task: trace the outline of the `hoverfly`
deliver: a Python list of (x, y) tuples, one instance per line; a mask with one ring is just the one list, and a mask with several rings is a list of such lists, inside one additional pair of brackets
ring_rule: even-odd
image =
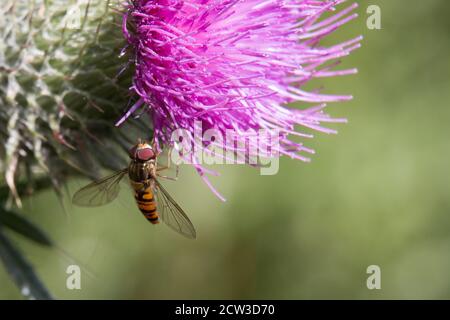
[(104, 205), (111, 202), (118, 196), (120, 189), (120, 183), (123, 177), (128, 175), (129, 181), (134, 192), (134, 197), (139, 209), (148, 221), (153, 224), (158, 224), (160, 219), (175, 231), (188, 238), (195, 239), (196, 235), (195, 228), (183, 210), (173, 199), (156, 178), (161, 177), (170, 178), (159, 174), (160, 171), (169, 168), (162, 166), (158, 168), (157, 162), (157, 158), (160, 153), (156, 151), (155, 144), (151, 145), (145, 142), (139, 142), (129, 150), (129, 155), (131, 159), (128, 167), (102, 179), (93, 182), (78, 190), (74, 195), (72, 199), (73, 203), (79, 206), (91, 207)]

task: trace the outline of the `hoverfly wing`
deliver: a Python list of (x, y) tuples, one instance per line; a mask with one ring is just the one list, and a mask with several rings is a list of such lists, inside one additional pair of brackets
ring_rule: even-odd
[(156, 190), (153, 191), (156, 195), (157, 203), (160, 214), (162, 221), (175, 231), (188, 238), (192, 239), (196, 239), (196, 232), (194, 227), (190, 220), (183, 210), (175, 201), (158, 181), (155, 178)]
[(120, 182), (127, 173), (129, 169), (123, 169), (123, 170), (116, 172), (113, 174), (102, 179), (93, 182), (80, 189), (73, 195), (72, 202), (73, 203), (79, 206), (91, 207), (96, 206), (100, 206), (109, 203), (115, 199), (119, 193), (120, 189)]

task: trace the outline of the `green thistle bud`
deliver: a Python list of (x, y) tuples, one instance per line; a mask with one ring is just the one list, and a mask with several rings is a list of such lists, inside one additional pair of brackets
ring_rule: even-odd
[(128, 68), (122, 75), (118, 75), (128, 60), (128, 56), (118, 58), (125, 45), (120, 26), (122, 8), (119, 3), (99, 0), (61, 0), (45, 1), (8, 0), (0, 7), (0, 171), (18, 203), (19, 195), (15, 186), (18, 180), (29, 182), (37, 175), (48, 175), (58, 192), (62, 183), (69, 174), (80, 173), (92, 177), (98, 176), (99, 168), (117, 169), (125, 164), (116, 151), (119, 145), (126, 149), (138, 134), (127, 136), (113, 126), (130, 100), (128, 92), (132, 70)]

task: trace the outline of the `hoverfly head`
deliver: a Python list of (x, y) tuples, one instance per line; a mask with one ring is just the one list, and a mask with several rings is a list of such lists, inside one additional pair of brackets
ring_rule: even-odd
[(129, 150), (129, 155), (131, 159), (138, 161), (146, 161), (151, 160), (156, 158), (156, 154), (154, 150), (151, 145), (144, 141), (144, 142), (139, 141), (138, 143)]

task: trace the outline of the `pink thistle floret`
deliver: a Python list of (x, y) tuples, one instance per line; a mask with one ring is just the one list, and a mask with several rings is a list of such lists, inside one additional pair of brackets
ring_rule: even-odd
[[(278, 145), (272, 145), (273, 154), (285, 155), (305, 161), (310, 161), (304, 154), (314, 152), (300, 143), (292, 141), (291, 136), (310, 137), (307, 133), (301, 131), (303, 127), (327, 133), (336, 132), (321, 125), (327, 122), (344, 122), (346, 119), (333, 119), (323, 112), (326, 103), (350, 100), (351, 96), (321, 94), (317, 91), (308, 92), (301, 88), (313, 78), (341, 76), (355, 73), (357, 69), (333, 70), (339, 60), (360, 46), (361, 37), (327, 47), (321, 45), (320, 40), (357, 16), (354, 12), (357, 3), (336, 10), (344, 0), (323, 1), (311, 0), (136, 0), (131, 2), (123, 22), (124, 35), (134, 50), (135, 72), (132, 88), (139, 98), (117, 125), (121, 124), (138, 109), (146, 108), (152, 119), (154, 135), (163, 145), (171, 145), (171, 133), (180, 127), (194, 134), (196, 121), (201, 123), (203, 132), (214, 127), (225, 135), (226, 130), (233, 129), (239, 142), (256, 145), (261, 137), (242, 134), (250, 130), (267, 130), (279, 136)], [(287, 103), (302, 102), (307, 106), (302, 109), (288, 108)], [(198, 163), (193, 164), (205, 180), (208, 171)], [(320, 18), (327, 12), (333, 13), (325, 18)], [(270, 136), (265, 143), (271, 144)]]

